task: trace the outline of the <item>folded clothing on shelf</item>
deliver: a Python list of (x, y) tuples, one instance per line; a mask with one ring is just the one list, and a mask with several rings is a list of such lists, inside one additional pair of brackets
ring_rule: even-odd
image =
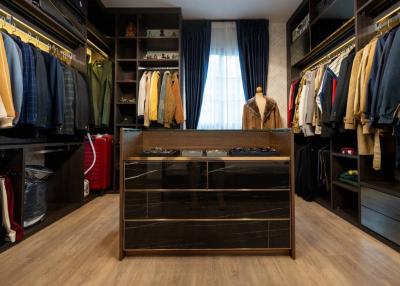
[(181, 151), (172, 149), (157, 148), (153, 148), (151, 149), (142, 151), (141, 154), (141, 156), (148, 157), (168, 157), (179, 156)]
[(357, 155), (357, 150), (356, 152), (355, 148), (347, 147), (341, 149), (341, 154), (348, 155)]
[(278, 156), (281, 154), (275, 149), (270, 147), (262, 148), (250, 147), (252, 148), (245, 148), (237, 147), (239, 148), (234, 148), (229, 151), (230, 156)]
[(183, 151), (181, 153), (183, 157), (200, 157), (204, 156), (204, 151), (202, 150), (181, 150)]
[(24, 196), (24, 210), (23, 223), (24, 227), (27, 227), (37, 223), (43, 219), (47, 211), (47, 193), (48, 185), (47, 178), (53, 174), (53, 171), (43, 166), (37, 165), (27, 165), (25, 169), (26, 171), (25, 187)]
[(349, 170), (339, 175), (339, 181), (341, 181), (341, 182), (353, 185), (358, 185), (358, 171), (356, 170)]
[(207, 150), (206, 153), (207, 156), (210, 157), (224, 157), (228, 156), (228, 152), (225, 150)]

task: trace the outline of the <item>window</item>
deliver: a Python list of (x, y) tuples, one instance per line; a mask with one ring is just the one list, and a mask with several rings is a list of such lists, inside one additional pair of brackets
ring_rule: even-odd
[(242, 115), (245, 99), (242, 81), (239, 56), (236, 27), (236, 22), (213, 22), (212, 25), (210, 55), (208, 73), (201, 110), (198, 129), (242, 129)]

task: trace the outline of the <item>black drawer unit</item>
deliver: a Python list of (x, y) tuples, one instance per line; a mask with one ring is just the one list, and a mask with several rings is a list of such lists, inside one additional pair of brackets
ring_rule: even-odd
[(199, 219), (221, 219), (244, 218), (273, 218), (286, 219), (290, 218), (290, 191), (272, 192), (250, 191), (246, 192), (230, 191), (204, 191), (200, 192), (184, 191), (166, 191), (164, 192), (125, 192), (125, 219), (182, 219), (186, 218)]
[(267, 249), (271, 247), (277, 248), (290, 249), (290, 233), (289, 220), (283, 221), (209, 221), (187, 221), (130, 221), (125, 223), (124, 250), (145, 249), (176, 250), (189, 249), (205, 250), (218, 249)]
[(400, 245), (400, 197), (391, 194), (365, 187), (361, 188), (361, 224), (371, 230), (377, 233), (383, 237), (399, 245)]
[[(270, 254), (289, 255), (295, 259), (295, 242), (293, 184), (291, 177), (293, 167), (292, 154), (292, 132), (285, 129), (261, 131), (213, 131), (173, 130), (163, 131), (149, 130), (121, 129), (120, 182), (120, 227), (119, 254), (121, 259), (127, 255), (169, 255), (192, 254), (197, 255), (232, 254), (259, 255)], [(248, 148), (272, 148), (280, 151), (272, 156), (232, 156), (222, 152), (219, 157), (161, 156), (148, 156), (142, 151), (158, 148), (169, 150), (229, 150), (237, 147)]]
[(208, 162), (208, 189), (248, 189), (252, 190), (257, 189), (289, 189), (289, 176), (290, 168), (289, 161), (244, 162), (237, 161), (239, 162)]
[(125, 190), (134, 189), (151, 189), (155, 190), (166, 189), (205, 189), (207, 186), (207, 162), (127, 162), (125, 165)]

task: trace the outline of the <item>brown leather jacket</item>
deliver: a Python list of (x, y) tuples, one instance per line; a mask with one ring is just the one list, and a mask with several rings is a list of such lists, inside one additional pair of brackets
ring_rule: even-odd
[(254, 96), (244, 106), (243, 112), (242, 127), (244, 129), (270, 129), (281, 128), (282, 124), (281, 123), (281, 119), (278, 106), (276, 102), (272, 98), (265, 97), (267, 101), (263, 119), (263, 124), (261, 124), (261, 116)]

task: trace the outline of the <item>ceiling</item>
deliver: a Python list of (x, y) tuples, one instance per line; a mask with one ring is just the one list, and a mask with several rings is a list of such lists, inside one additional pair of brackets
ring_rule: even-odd
[(302, 1), (300, 0), (102, 0), (102, 1), (106, 7), (114, 8), (121, 7), (143, 8), (162, 7), (182, 7), (183, 19), (254, 19), (258, 18), (267, 19), (278, 21), (286, 21)]

